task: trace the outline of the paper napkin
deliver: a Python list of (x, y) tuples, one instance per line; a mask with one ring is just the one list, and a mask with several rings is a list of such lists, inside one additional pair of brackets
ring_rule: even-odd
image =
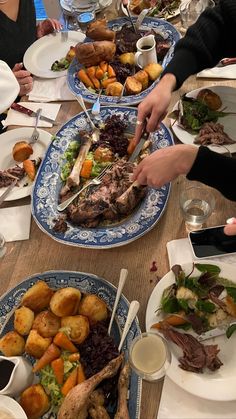
[[(3, 126), (6, 127), (10, 125), (29, 126), (34, 126), (35, 122), (35, 118), (14, 110), (10, 108), (7, 114), (7, 118), (2, 122)], [(52, 120), (56, 120), (57, 115), (59, 111), (61, 105), (59, 104), (38, 103), (26, 102), (20, 102), (20, 106), (21, 105), (36, 112), (38, 108), (42, 108), (42, 115), (52, 119)], [(41, 127), (51, 127), (53, 125), (41, 119), (40, 118), (38, 126)]]
[(67, 82), (67, 76), (57, 78), (53, 79), (47, 79), (39, 78), (35, 77), (32, 91), (29, 94), (29, 101), (40, 102), (64, 101), (75, 100), (75, 97), (71, 92), (68, 87)]
[(230, 64), (232, 65), (222, 66), (224, 67), (217, 66), (213, 68), (204, 70), (198, 73), (197, 76), (199, 78), (219, 78), (232, 79), (236, 79), (236, 64)]
[(31, 212), (30, 205), (23, 205), (25, 206), (20, 206), (5, 208), (0, 208), (0, 231), (3, 236), (7, 242), (29, 239), (31, 219)]

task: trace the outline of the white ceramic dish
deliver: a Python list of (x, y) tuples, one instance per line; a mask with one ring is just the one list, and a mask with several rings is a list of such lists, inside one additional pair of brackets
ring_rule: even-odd
[[(1, 395), (0, 396), (0, 414), (2, 410), (5, 413), (12, 416), (15, 419), (27, 419), (27, 417), (24, 411), (20, 405), (13, 399), (7, 396)], [(12, 417), (10, 416), (9, 416), (10, 418)]]
[(51, 70), (51, 67), (54, 62), (61, 59), (65, 57), (71, 46), (75, 46), (79, 42), (83, 42), (86, 36), (81, 32), (73, 31), (69, 31), (66, 39), (61, 32), (57, 33), (50, 34), (43, 37), (34, 42), (27, 50), (24, 55), (23, 61), (25, 68), (29, 71), (34, 75), (38, 77), (47, 78), (57, 78), (66, 75), (67, 70), (56, 72)]
[[(236, 112), (236, 89), (231, 87), (225, 86), (211, 86), (206, 87), (219, 95), (222, 101), (222, 108), (226, 108), (223, 110), (226, 112)], [(218, 122), (224, 126), (225, 131), (231, 138), (235, 140), (235, 144), (225, 144), (225, 147), (232, 153), (236, 152), (236, 148), (235, 115), (230, 115), (218, 119)], [(177, 137), (182, 143), (187, 144), (194, 144), (194, 140), (196, 136), (188, 132), (182, 128), (172, 119), (171, 120), (172, 130)], [(221, 153), (225, 153), (227, 150), (223, 147), (214, 147), (208, 146), (212, 150)], [(202, 88), (191, 91), (186, 96), (192, 97), (196, 97), (199, 92)], [(177, 110), (179, 101), (174, 106), (173, 110)]]
[[(165, 20), (168, 20), (173, 18), (179, 15), (180, 13), (179, 7), (178, 7), (172, 12), (174, 13), (168, 14), (165, 18)], [(123, 13), (127, 16), (128, 16), (128, 14), (126, 8), (124, 7), (122, 1), (121, 4), (121, 9)], [(137, 17), (138, 15), (134, 13), (130, 10), (131, 16), (135, 16)], [(158, 15), (155, 15), (151, 17), (155, 17), (159, 18), (159, 16)], [(128, 0), (128, 6), (131, 3), (131, 2), (132, 1)], [(183, 0), (184, 2), (187, 0)], [(146, 15), (149, 16), (149, 14)]]
[[(110, 5), (111, 5), (112, 1), (113, 0), (100, 0), (97, 4), (95, 10), (96, 13), (99, 12)], [(71, 7), (70, 5), (70, 1), (66, 0), (60, 0), (60, 4), (64, 12), (65, 11), (67, 15), (72, 15)], [(81, 11), (81, 13), (90, 10), (92, 6), (93, 8), (94, 2), (91, 2), (88, 0), (87, 3), (85, 1), (82, 5), (81, 3), (80, 9), (78, 8), (77, 7), (77, 11)]]
[[(214, 344), (218, 344), (220, 350), (219, 357), (223, 364), (219, 370), (212, 372), (208, 370), (201, 374), (184, 371), (178, 365), (178, 358), (181, 356), (182, 352), (174, 343), (170, 343), (170, 347), (172, 354), (172, 360), (171, 365), (167, 372), (168, 377), (187, 392), (205, 399), (219, 401), (230, 401), (236, 399), (236, 333), (229, 340), (225, 335), (216, 338), (210, 339), (203, 343), (207, 345)], [(159, 282), (154, 289), (149, 299), (146, 312), (146, 331), (155, 331), (155, 329), (151, 329), (151, 325), (157, 322), (161, 319), (161, 314), (157, 315), (154, 313), (160, 305), (161, 296), (164, 290), (175, 281), (173, 272), (169, 271)], [(232, 265), (214, 261), (211, 263), (221, 268), (221, 276), (230, 280), (236, 283), (236, 268)], [(192, 264), (181, 265), (185, 271), (190, 273), (192, 269)], [(205, 263), (210, 264), (209, 260), (201, 260), (201, 264)]]
[[(23, 127), (10, 130), (0, 135), (0, 145), (1, 149), (0, 158), (0, 170), (4, 170), (13, 167), (18, 163), (14, 161), (12, 155), (12, 149), (16, 142), (23, 140), (28, 141), (33, 131), (33, 127)], [(33, 183), (27, 178), (29, 177), (25, 177), (19, 182), (19, 186), (15, 186), (9, 194), (5, 200), (8, 201), (19, 199), (27, 196), (31, 194), (32, 187)], [(39, 139), (33, 146), (34, 153), (30, 157), (30, 159), (36, 159), (39, 157), (43, 158), (46, 151), (51, 141), (51, 134), (41, 129), (38, 129), (40, 133)], [(5, 192), (6, 188), (0, 188), (0, 196)], [(27, 182), (28, 186), (24, 186)]]

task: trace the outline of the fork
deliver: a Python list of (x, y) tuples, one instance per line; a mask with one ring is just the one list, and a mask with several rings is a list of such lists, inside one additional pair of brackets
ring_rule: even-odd
[(100, 129), (96, 127), (96, 126), (92, 120), (89, 114), (85, 105), (83, 97), (80, 94), (75, 96), (76, 98), (76, 99), (82, 108), (86, 116), (88, 122), (92, 130), (92, 139), (93, 143), (95, 143), (99, 140), (100, 134)]
[(101, 184), (102, 179), (107, 171), (112, 168), (112, 167), (114, 163), (112, 163), (104, 168), (104, 169), (97, 177), (93, 179), (89, 182), (83, 187), (73, 195), (63, 202), (57, 206), (57, 209), (59, 212), (65, 210), (74, 200), (76, 198), (81, 194), (84, 190), (93, 185), (97, 185)]
[(34, 129), (30, 139), (29, 144), (34, 144), (38, 139), (40, 134), (38, 130), (37, 129), (38, 123), (42, 112), (42, 108), (39, 108), (36, 112), (36, 119)]

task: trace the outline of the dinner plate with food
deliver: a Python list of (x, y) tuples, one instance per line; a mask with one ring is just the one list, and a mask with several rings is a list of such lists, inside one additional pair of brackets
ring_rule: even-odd
[[(161, 73), (173, 55), (173, 49), (180, 36), (177, 30), (169, 23), (163, 20), (148, 17), (144, 19), (139, 29), (136, 34), (126, 18), (119, 18), (108, 22), (104, 19), (97, 20), (89, 25), (86, 34), (87, 38), (84, 42), (77, 45), (75, 49), (76, 57), (72, 62), (69, 68), (67, 77), (69, 86), (72, 92), (76, 95), (81, 94), (85, 101), (92, 103), (96, 101), (99, 93), (101, 93), (100, 98), (101, 104), (111, 104), (130, 105), (137, 104), (143, 100), (158, 82)], [(137, 50), (136, 44), (138, 40), (147, 35), (153, 35), (155, 44), (156, 58), (144, 64), (142, 68), (138, 66), (135, 54)], [(134, 24), (137, 19), (133, 18)]]
[(70, 64), (74, 57), (74, 47), (79, 42), (83, 42), (85, 36), (82, 32), (72, 31), (65, 32), (57, 32), (44, 36), (33, 43), (26, 51), (23, 58), (24, 67), (34, 75), (38, 77), (47, 78), (57, 78), (66, 75)]
[(27, 196), (31, 194), (33, 184), (36, 173), (45, 153), (47, 148), (51, 141), (51, 134), (39, 128), (38, 130), (40, 134), (39, 138), (35, 144), (29, 144), (31, 136), (33, 132), (33, 128), (27, 127), (23, 127), (7, 131), (0, 135), (1, 148), (0, 163), (0, 195), (2, 195), (9, 186), (17, 180), (16, 186), (11, 191), (5, 199), (7, 201), (19, 199)]
[(221, 153), (236, 153), (235, 115), (236, 117), (236, 89), (228, 86), (208, 86), (210, 87), (197, 89), (190, 92), (183, 96), (180, 101), (176, 103), (173, 110), (169, 116), (171, 119), (172, 129), (174, 133), (181, 142), (185, 144), (192, 144), (208, 146), (212, 150)]
[[(162, 124), (160, 130), (152, 134), (150, 138), (145, 142), (142, 149), (134, 162), (129, 161), (134, 147), (133, 137), (137, 118), (137, 109), (130, 107), (110, 107), (101, 107), (101, 123), (98, 131), (99, 139), (95, 140), (83, 112), (74, 117), (63, 126), (50, 146), (38, 173), (32, 197), (32, 213), (37, 224), (46, 233), (56, 240), (69, 245), (93, 248), (109, 248), (126, 244), (144, 235), (157, 223), (165, 209), (170, 189), (170, 183), (159, 189), (143, 187), (136, 182), (132, 182), (132, 172), (139, 161), (155, 150), (173, 145), (173, 141), (170, 131)], [(72, 201), (63, 212), (59, 212), (58, 206), (85, 187), (84, 191)]]
[[(129, 301), (121, 294), (110, 336), (107, 330), (116, 295), (116, 288), (109, 282), (92, 274), (66, 271), (50, 271), (31, 276), (1, 297), (0, 312), (0, 324), (1, 328), (0, 351), (5, 357), (4, 361), (15, 362), (22, 357), (30, 368), (28, 378), (23, 371), (18, 387), (17, 399), (29, 418), (57, 419), (81, 417), (99, 417), (109, 418), (119, 414), (120, 409), (128, 409), (130, 419), (140, 419), (141, 379), (131, 371), (126, 361), (125, 353), (130, 342), (140, 334), (138, 319), (134, 320), (128, 334), (121, 353), (118, 350), (121, 333), (124, 327), (129, 307)], [(17, 365), (11, 374), (17, 374)]]
[[(146, 330), (164, 335), (170, 345), (172, 356), (172, 362), (167, 374), (174, 382), (188, 392), (200, 397), (211, 400), (224, 401), (235, 400), (236, 368), (236, 355), (234, 350), (236, 342), (236, 323), (236, 292), (235, 269), (233, 265), (217, 262), (212, 264), (202, 259), (200, 263), (195, 262), (182, 265), (175, 265), (158, 283), (151, 294), (146, 311)], [(209, 338), (209, 333), (214, 336), (215, 328), (223, 330), (222, 335)]]
[[(84, 1), (79, 1), (77, 5), (75, 1), (75, 3), (76, 11), (81, 12), (87, 11), (90, 10), (95, 7), (95, 13), (97, 13), (101, 11), (105, 8), (111, 5), (112, 1), (113, 0), (101, 0), (97, 1), (83, 0)], [(72, 6), (72, 0), (60, 0), (60, 4), (63, 10), (63, 12), (69, 15), (73, 15)]]
[[(137, 16), (145, 9), (149, 9), (148, 16), (151, 16), (168, 20), (179, 15), (180, 13), (179, 7), (182, 1), (187, 1), (185, 0), (133, 0), (129, 0), (128, 5), (130, 12), (132, 16)], [(122, 2), (121, 7), (124, 14), (128, 16), (127, 11)]]

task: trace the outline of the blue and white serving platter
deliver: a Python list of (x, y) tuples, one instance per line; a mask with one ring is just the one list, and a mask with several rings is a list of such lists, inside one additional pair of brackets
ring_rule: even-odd
[[(163, 20), (150, 17), (145, 17), (139, 30), (150, 30), (152, 29), (159, 33), (171, 43), (171, 47), (164, 59), (162, 63), (163, 68), (165, 68), (173, 56), (174, 46), (180, 38), (180, 34), (172, 24)], [(93, 103), (97, 100), (98, 94), (92, 92), (84, 86), (76, 76), (77, 72), (83, 67), (75, 57), (68, 70), (67, 77), (68, 86), (75, 95), (81, 94), (86, 102)], [(140, 103), (158, 83), (159, 79), (156, 79), (147, 89), (136, 95), (131, 95), (123, 96), (119, 101), (119, 105), (134, 105)], [(128, 18), (124, 17), (112, 20), (108, 22), (108, 27), (113, 30), (116, 31), (120, 30), (122, 26), (128, 22)], [(101, 104), (105, 105), (112, 104), (117, 104), (118, 97), (112, 96), (101, 95), (100, 100)], [(132, 20), (136, 22), (137, 18), (133, 17)]]
[[(73, 246), (97, 249), (105, 249), (125, 245), (141, 237), (153, 228), (160, 218), (164, 211), (167, 203), (170, 189), (170, 184), (165, 185), (159, 189), (149, 188), (147, 194), (140, 204), (130, 216), (118, 223), (94, 228), (86, 228), (74, 225), (67, 221), (68, 228), (66, 232), (54, 232), (53, 227), (60, 214), (57, 210), (58, 200), (59, 194), (62, 187), (62, 181), (60, 177), (62, 159), (65, 151), (72, 140), (78, 134), (78, 130), (84, 130), (89, 129), (84, 112), (81, 112), (65, 124), (59, 131), (55, 140), (50, 144), (45, 157), (41, 165), (36, 178), (32, 195), (32, 214), (39, 228), (54, 239), (62, 243)], [(137, 115), (137, 109), (130, 107), (120, 107), (110, 106), (101, 108), (101, 117), (104, 121), (108, 116), (117, 115), (129, 122), (128, 132), (134, 132)], [(165, 125), (161, 124), (160, 130), (152, 134), (152, 152), (158, 149), (167, 147), (173, 144), (173, 140), (172, 135)]]
[[(86, 293), (95, 294), (104, 300), (110, 310), (113, 308), (116, 294), (116, 287), (104, 279), (92, 274), (79, 272), (67, 271), (49, 271), (42, 273), (33, 275), (25, 280), (9, 291), (0, 298), (0, 332), (2, 336), (13, 329), (14, 312), (15, 308), (19, 305), (22, 297), (27, 290), (40, 279), (46, 282), (48, 286), (54, 289), (58, 289), (70, 286), (72, 287), (79, 288), (81, 292)], [(130, 419), (139, 419), (140, 415), (141, 389), (141, 379), (132, 371), (130, 382), (130, 395), (128, 405), (129, 409)], [(129, 302), (122, 294), (121, 296), (116, 313), (116, 318), (112, 328), (111, 334), (116, 342), (119, 343), (120, 337), (120, 333), (123, 329), (126, 320), (129, 307)], [(127, 349), (134, 338), (141, 333), (137, 316), (129, 331), (122, 350), (127, 354)], [(43, 419), (49, 419), (48, 414), (44, 414)], [(50, 419), (55, 417), (50, 414)]]

